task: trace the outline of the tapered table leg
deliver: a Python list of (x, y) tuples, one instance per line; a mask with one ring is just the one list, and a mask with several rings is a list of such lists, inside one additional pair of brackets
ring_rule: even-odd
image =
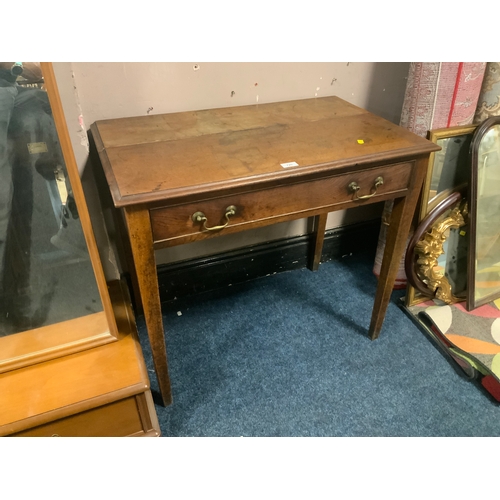
[(398, 271), (407, 243), (410, 229), (414, 214), (428, 166), (428, 158), (416, 161), (413, 186), (409, 186), (407, 197), (395, 199), (388, 229), (385, 247), (369, 330), (370, 337), (373, 341), (379, 336)]
[(118, 235), (116, 244), (119, 258), (122, 263), (122, 267), (125, 267), (130, 277), (130, 284), (132, 289), (135, 309), (135, 313), (139, 315), (143, 313), (138, 284), (132, 252), (131, 245), (128, 236), (128, 231), (126, 227), (125, 214), (121, 210), (115, 209), (113, 212), (113, 219), (116, 229)]
[(156, 374), (163, 403), (166, 407), (172, 403), (172, 398), (162, 317), (152, 233), (148, 210), (132, 207), (125, 207), (125, 219), (128, 229), (130, 242), (142, 307), (151, 348)]
[(313, 246), (314, 253), (310, 253), (309, 259), (308, 268), (313, 271), (317, 271), (319, 267), (320, 262), (322, 255), (324, 239), (326, 225), (328, 213), (324, 213), (314, 217)]

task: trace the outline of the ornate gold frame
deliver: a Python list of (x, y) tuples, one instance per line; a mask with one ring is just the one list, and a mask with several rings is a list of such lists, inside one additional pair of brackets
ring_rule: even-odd
[(461, 186), (460, 190), (456, 190), (430, 211), (416, 229), (409, 241), (405, 257), (405, 270), (408, 281), (408, 286), (420, 294), (420, 302), (434, 298), (438, 298), (447, 303), (452, 303), (464, 300), (453, 295), (450, 284), (445, 274), (436, 272), (438, 257), (444, 253), (444, 244), (449, 235), (449, 229), (461, 227), (467, 223), (468, 215), (468, 209), (465, 201), (466, 186)]
[(460, 298), (453, 295), (449, 281), (444, 274), (436, 271), (438, 261), (438, 257), (444, 253), (443, 246), (448, 237), (448, 231), (453, 228), (458, 229), (466, 224), (468, 214), (467, 203), (461, 201), (459, 206), (455, 206), (447, 217), (434, 223), (425, 233), (423, 237), (415, 244), (414, 252), (417, 257), (416, 266), (416, 273), (419, 279), (426, 285), (430, 292), (434, 293), (434, 298), (440, 299), (447, 304), (457, 303), (465, 300), (465, 298)]

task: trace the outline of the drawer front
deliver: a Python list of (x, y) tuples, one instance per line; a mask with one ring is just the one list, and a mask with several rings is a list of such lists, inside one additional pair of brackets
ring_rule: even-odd
[[(413, 162), (378, 167), (302, 183), (293, 184), (193, 203), (150, 210), (150, 214), (154, 241), (177, 244), (222, 234), (227, 234), (285, 220), (294, 217), (308, 216), (315, 212), (329, 211), (357, 206), (395, 197), (394, 192), (403, 196), (407, 190), (411, 177)], [(207, 220), (194, 221), (192, 215), (201, 211)], [(227, 207), (234, 207), (234, 214), (225, 219)], [(224, 226), (228, 222), (226, 228), (210, 231), (204, 228), (204, 223), (207, 228)], [(359, 188), (355, 194), (350, 186), (354, 182)], [(383, 178), (383, 184), (375, 186), (378, 177)], [(357, 199), (364, 196), (368, 198)]]
[(141, 417), (142, 406), (136, 397), (130, 397), (125, 399), (74, 415), (13, 434), (12, 436), (23, 437), (122, 437), (136, 435), (145, 435), (149, 430), (144, 428)]

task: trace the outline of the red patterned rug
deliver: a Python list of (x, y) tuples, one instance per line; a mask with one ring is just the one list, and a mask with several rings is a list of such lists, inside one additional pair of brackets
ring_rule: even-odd
[(411, 63), (405, 95), (400, 125), (425, 138), (429, 130), (472, 124), (481, 89), (486, 68), (486, 62), (472, 63), (460, 63), (449, 62), (445, 63)]

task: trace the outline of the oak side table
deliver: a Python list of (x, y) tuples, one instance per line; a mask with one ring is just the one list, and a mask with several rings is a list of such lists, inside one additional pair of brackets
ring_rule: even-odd
[(96, 121), (91, 129), (116, 209), (121, 210), (126, 226), (133, 265), (131, 272), (135, 290), (141, 301), (163, 403), (168, 406), (172, 400), (154, 250), (300, 218), (314, 217), (315, 244), (309, 267), (316, 270), (321, 256), (327, 214), (332, 211), (393, 199), (394, 203), (369, 331), (372, 340), (379, 335), (428, 165), (429, 154), (441, 148), (431, 142), (335, 96), (311, 99)]

